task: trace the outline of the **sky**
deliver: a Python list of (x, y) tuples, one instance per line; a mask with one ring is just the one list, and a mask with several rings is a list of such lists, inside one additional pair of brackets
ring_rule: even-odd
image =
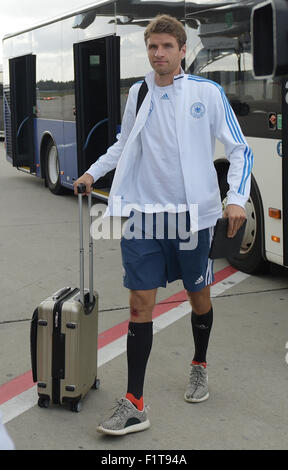
[[(93, 0), (50, 0), (47, 2), (43, 0), (5, 0), (1, 2), (0, 27), (0, 36), (1, 40), (0, 51), (0, 64), (2, 64), (2, 39), (6, 34), (16, 32), (45, 20), (56, 17), (64, 13), (72, 11), (77, 8), (88, 5), (93, 3)], [(49, 11), (47, 7), (49, 4)]]

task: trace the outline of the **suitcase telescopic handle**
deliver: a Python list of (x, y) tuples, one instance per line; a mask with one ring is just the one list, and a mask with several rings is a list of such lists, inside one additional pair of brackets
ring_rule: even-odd
[[(86, 192), (86, 188), (85, 184), (81, 183), (77, 186), (79, 209), (79, 224), (80, 246), (80, 301), (84, 307), (85, 302), (84, 301), (84, 255), (83, 232), (83, 196)], [(89, 303), (92, 304), (93, 302), (93, 238), (91, 234), (91, 230), (89, 230)], [(92, 197), (90, 192), (88, 195), (88, 206), (90, 221), (90, 227), (92, 222), (91, 210), (92, 206)]]

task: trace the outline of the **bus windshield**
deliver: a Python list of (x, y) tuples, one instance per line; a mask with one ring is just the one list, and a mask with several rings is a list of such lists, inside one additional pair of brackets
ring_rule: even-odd
[(186, 21), (188, 40), (188, 48), (186, 60), (188, 73), (199, 75), (212, 80), (222, 85), (231, 104), (238, 118), (245, 135), (254, 137), (281, 138), (281, 123), (276, 121), (281, 109), (281, 82), (277, 80), (255, 80), (253, 76), (253, 66), (251, 50), (250, 19), (251, 8), (255, 2), (243, 2), (232, 5), (227, 6), (221, 6), (198, 12), (191, 12), (187, 14)]

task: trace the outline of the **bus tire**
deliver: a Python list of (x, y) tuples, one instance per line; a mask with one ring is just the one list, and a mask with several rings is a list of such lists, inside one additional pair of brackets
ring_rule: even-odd
[[(237, 269), (243, 272), (250, 274), (262, 273), (267, 271), (269, 264), (263, 257), (263, 225), (264, 227), (262, 204), (257, 185), (253, 177), (252, 176), (250, 196), (245, 207), (247, 219), (247, 223), (239, 255), (237, 255), (227, 259), (230, 264)], [(229, 188), (227, 180), (227, 172), (221, 178), (219, 182), (222, 204), (224, 209), (227, 196), (227, 192)]]
[(53, 194), (59, 195), (65, 193), (65, 189), (61, 185), (61, 179), (58, 154), (57, 147), (54, 141), (50, 139), (47, 144), (45, 154), (45, 167), (46, 183), (49, 189)]

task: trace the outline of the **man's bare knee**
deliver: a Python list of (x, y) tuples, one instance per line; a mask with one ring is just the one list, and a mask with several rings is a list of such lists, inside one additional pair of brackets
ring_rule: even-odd
[(192, 292), (186, 291), (191, 305), (194, 312), (200, 315), (203, 314), (207, 313), (211, 308), (212, 304), (211, 305), (210, 291), (210, 287), (208, 286), (206, 287), (205, 287), (201, 290), (197, 292)]
[(130, 320), (134, 322), (145, 322), (152, 321), (152, 315), (155, 304), (156, 294), (156, 289), (151, 290), (139, 291), (130, 291)]

